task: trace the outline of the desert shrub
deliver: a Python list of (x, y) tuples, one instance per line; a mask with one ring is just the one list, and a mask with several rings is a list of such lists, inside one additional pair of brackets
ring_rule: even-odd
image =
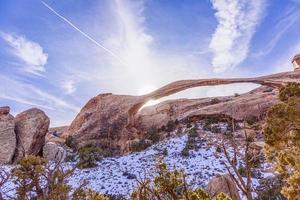
[(68, 136), (65, 141), (66, 146), (71, 148), (72, 149), (76, 149), (76, 148), (78, 144), (78, 143), (73, 136)]
[[(157, 176), (153, 179), (146, 178), (142, 180), (138, 180), (138, 186), (131, 195), (131, 200), (159, 200), (163, 199), (192, 200), (211, 200), (210, 196), (203, 190), (201, 188), (193, 189), (187, 184), (186, 180), (186, 176), (183, 171), (176, 169), (172, 171), (168, 169), (167, 165), (160, 160), (156, 166), (156, 172)], [(225, 194), (221, 193), (215, 199), (222, 200), (231, 200)]]
[(175, 122), (173, 120), (169, 120), (166, 126), (166, 130), (167, 132), (171, 132), (175, 130), (176, 126)]
[(76, 154), (67, 154), (64, 160), (66, 162), (75, 162), (76, 160)]
[(250, 126), (253, 125), (259, 121), (258, 117), (257, 117), (253, 115), (250, 115), (245, 118), (246, 123), (250, 125)]
[(110, 200), (126, 200), (128, 199), (124, 197), (126, 196), (119, 194), (105, 194), (105, 197), (106, 195), (109, 199)]
[(162, 127), (161, 125), (160, 131), (164, 131), (162, 132), (166, 131), (166, 126), (164, 124)]
[(104, 157), (107, 157), (111, 155), (112, 154), (108, 151), (106, 151), (99, 147), (92, 145), (86, 145), (78, 150), (79, 158), (78, 167), (81, 168), (87, 168), (96, 167), (97, 165), (97, 161), (101, 161)]
[(221, 133), (221, 128), (216, 125), (212, 126), (211, 125), (210, 131), (213, 133)]
[(192, 126), (191, 122), (188, 122), (186, 126), (186, 128), (191, 128)]
[(243, 165), (239, 165), (238, 170), (239, 174), (244, 177), (247, 177), (247, 173), (246, 169)]
[(290, 83), (292, 82), (289, 83), (285, 86), (280, 88), (279, 97), (281, 101), (285, 102), (290, 98), (300, 98), (300, 84), (298, 83)]
[(160, 135), (158, 129), (155, 127), (151, 127), (147, 132), (147, 139), (151, 140), (153, 143), (156, 143), (160, 141)]
[(176, 132), (177, 135), (179, 135), (183, 133), (183, 131), (182, 127), (179, 127)]
[(211, 99), (210, 103), (211, 105), (220, 103), (221, 102), (218, 98), (214, 98), (212, 99)]
[(221, 153), (222, 152), (222, 148), (219, 146), (217, 146), (216, 151), (216, 152)]
[(164, 148), (162, 152), (162, 155), (167, 156), (168, 155), (168, 151), (167, 148)]
[(198, 134), (196, 128), (195, 127), (193, 128), (188, 131), (188, 137), (198, 137)]
[(124, 176), (128, 179), (136, 179), (136, 176), (135, 175), (130, 173), (127, 171), (126, 170), (123, 174), (123, 176)]
[(186, 157), (188, 157), (190, 155), (189, 150), (187, 147), (184, 147), (181, 152), (181, 156)]
[(109, 197), (103, 195), (98, 192), (94, 191), (90, 189), (81, 189), (83, 188), (76, 190), (75, 191), (72, 196), (72, 200), (110, 200)]
[(139, 152), (144, 150), (151, 146), (151, 143), (148, 141), (144, 139), (141, 139), (141, 140), (134, 142), (130, 145), (130, 150), (134, 152)]
[(283, 185), (283, 181), (281, 177), (280, 176), (276, 176), (274, 177), (267, 177), (260, 180), (259, 181), (259, 186), (256, 187), (257, 197), (256, 199), (259, 200), (285, 200), (286, 198), (280, 193), (282, 189)]

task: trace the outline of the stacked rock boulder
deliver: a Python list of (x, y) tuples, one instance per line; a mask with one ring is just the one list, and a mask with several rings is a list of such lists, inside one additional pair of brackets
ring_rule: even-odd
[(47, 134), (50, 122), (48, 116), (42, 111), (36, 108), (32, 108), (21, 113), (16, 116), (15, 121), (15, 132), (17, 136), (17, 150), (15, 156), (14, 161), (18, 161), (26, 155), (38, 155), (41, 151), (42, 148), (45, 143), (45, 135)]
[(10, 113), (10, 108), (6, 106), (4, 107), (0, 107), (0, 164), (8, 164), (19, 161), (21, 159), (26, 155), (39, 155), (41, 152), (41, 150), (45, 143), (45, 136), (48, 131), (50, 121), (47, 115), (42, 111), (36, 108), (30, 109), (23, 112), (19, 114), (14, 118)]
[(15, 152), (16, 146), (16, 135), (14, 130), (15, 126), (15, 123), (14, 118), (10, 113), (10, 108), (8, 107), (0, 107), (0, 164), (4, 164), (11, 163)]

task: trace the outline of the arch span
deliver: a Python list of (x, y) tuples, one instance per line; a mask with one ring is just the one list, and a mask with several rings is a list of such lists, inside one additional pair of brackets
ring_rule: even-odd
[(208, 79), (186, 80), (182, 80), (171, 83), (160, 88), (148, 94), (139, 97), (141, 98), (139, 102), (132, 106), (129, 111), (130, 119), (129, 125), (134, 125), (134, 118), (137, 113), (144, 104), (151, 100), (156, 100), (188, 89), (197, 87), (208, 86), (225, 85), (237, 83), (253, 83), (261, 85), (264, 85), (275, 88), (280, 87), (283, 83), (282, 81), (274, 80), (268, 76), (262, 76), (264, 77), (250, 78), (216, 79)]

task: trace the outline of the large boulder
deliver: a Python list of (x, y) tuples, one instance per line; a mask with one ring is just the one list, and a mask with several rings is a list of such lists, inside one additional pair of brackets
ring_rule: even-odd
[(14, 161), (16, 162), (21, 159), (26, 155), (37, 155), (40, 153), (41, 149), (45, 143), (45, 136), (48, 131), (50, 121), (47, 115), (42, 111), (36, 108), (34, 108), (25, 111), (17, 115), (15, 119), (15, 130), (17, 137), (17, 149)]
[(13, 157), (15, 152), (16, 146), (16, 137), (14, 129), (15, 127), (14, 117), (13, 116), (9, 114), (9, 107), (0, 107), (0, 164), (4, 164), (11, 163)]
[(207, 190), (211, 197), (215, 197), (220, 193), (224, 193), (228, 195), (232, 200), (240, 200), (240, 197), (236, 185), (230, 176), (231, 175), (218, 175), (209, 181), (207, 188)]
[(67, 154), (66, 150), (60, 145), (56, 143), (52, 142), (48, 142), (44, 145), (43, 150), (43, 157), (48, 160), (59, 161), (63, 161), (65, 158)]

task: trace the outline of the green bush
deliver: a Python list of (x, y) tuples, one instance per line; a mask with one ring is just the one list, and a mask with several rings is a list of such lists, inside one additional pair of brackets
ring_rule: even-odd
[(214, 98), (212, 99), (211, 99), (210, 103), (211, 105), (220, 103), (221, 102), (218, 98)]
[(183, 147), (183, 150), (181, 152), (181, 156), (186, 157), (188, 157), (190, 155), (189, 150), (186, 146), (184, 149)]
[(162, 152), (162, 155), (167, 156), (168, 155), (168, 151), (167, 148), (164, 148)]
[(198, 134), (196, 128), (195, 127), (193, 128), (188, 131), (188, 137), (198, 137)]
[(97, 165), (97, 161), (100, 161), (105, 157), (111, 156), (111, 152), (103, 150), (102, 148), (92, 145), (86, 145), (78, 150), (79, 156), (78, 168), (89, 168), (96, 167)]
[(259, 186), (258, 186), (254, 189), (257, 191), (257, 195), (258, 195), (256, 199), (259, 200), (272, 200), (270, 199), (279, 200), (283, 200), (287, 199), (281, 194), (281, 191), (283, 186), (283, 182), (282, 178), (279, 177), (281, 176), (277, 176), (273, 177), (267, 177), (260, 180), (259, 181)]
[(249, 116), (247, 116), (245, 120), (247, 123), (247, 124), (251, 125), (250, 126), (255, 124), (255, 123), (259, 122), (259, 121), (258, 117), (251, 115)]
[(142, 151), (146, 149), (150, 146), (151, 146), (151, 142), (150, 144), (147, 140), (144, 139), (142, 139), (136, 142), (133, 142), (130, 146), (130, 151), (137, 152), (138, 152)]
[(175, 122), (172, 120), (168, 121), (168, 122), (166, 126), (166, 130), (167, 132), (171, 132), (175, 130), (176, 126)]
[(160, 141), (160, 137), (161, 137), (157, 128), (153, 127), (151, 127), (147, 132), (146, 138), (150, 140), (154, 143), (156, 143)]
[(66, 146), (71, 148), (72, 149), (76, 149), (78, 144), (78, 143), (73, 136), (68, 136), (65, 141)]

